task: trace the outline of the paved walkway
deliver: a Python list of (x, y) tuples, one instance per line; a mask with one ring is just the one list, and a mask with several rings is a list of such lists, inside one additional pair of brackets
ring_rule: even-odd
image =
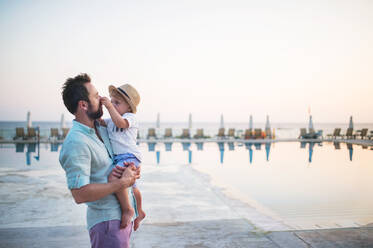
[[(143, 225), (141, 230), (133, 236), (131, 248), (175, 248), (179, 247), (186, 248), (221, 248), (225, 247), (233, 248), (237, 247), (256, 248), (367, 248), (373, 248), (373, 227), (301, 231), (280, 231), (264, 233), (252, 231), (247, 225), (247, 221), (238, 219), (236, 220), (229, 220), (209, 221), (161, 224), (147, 224)], [(56, 248), (76, 247), (78, 248), (90, 246), (88, 234), (83, 226), (63, 227), (21, 228), (0, 229), (0, 248), (37, 248), (41, 247)]]
[[(323, 230), (295, 231), (282, 231), (290, 228), (285, 224), (259, 212), (254, 208), (234, 199), (227, 198), (220, 189), (211, 186), (206, 176), (197, 172), (187, 165), (162, 164), (158, 166), (152, 165), (143, 170), (142, 181), (138, 183), (142, 191), (147, 218), (138, 231), (133, 233), (132, 240), (132, 248), (175, 248), (179, 247), (186, 248), (213, 248), (226, 247), (233, 248), (237, 247), (274, 248), (301, 248), (305, 247), (318, 248), (373, 248), (373, 226)], [(64, 226), (60, 227), (32, 227), (0, 229), (0, 248), (21, 248), (42, 247), (55, 248), (90, 247), (88, 233), (84, 226)]]

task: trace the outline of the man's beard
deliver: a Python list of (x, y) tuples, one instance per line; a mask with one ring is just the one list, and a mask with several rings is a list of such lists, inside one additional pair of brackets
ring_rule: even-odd
[(92, 111), (93, 107), (91, 103), (89, 103), (87, 113), (88, 117), (93, 120), (99, 119), (103, 114), (103, 110), (102, 105), (100, 102), (98, 110), (95, 112)]

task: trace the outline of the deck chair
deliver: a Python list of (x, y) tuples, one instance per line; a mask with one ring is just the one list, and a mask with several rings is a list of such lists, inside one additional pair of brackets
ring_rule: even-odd
[(14, 138), (13, 138), (14, 140), (23, 139), (21, 140), (25, 139), (25, 134), (24, 129), (23, 127), (20, 127), (16, 128), (16, 134)]
[(348, 128), (345, 135), (343, 136), (347, 139), (351, 139), (354, 138), (353, 132), (353, 128)]
[(156, 139), (156, 135), (155, 128), (149, 128), (148, 131), (147, 139)]
[(172, 134), (172, 128), (166, 128), (165, 131), (164, 137), (167, 138), (172, 138), (173, 137)]
[(370, 141), (373, 136), (373, 131), (370, 131), (370, 134), (366, 136)]
[(190, 137), (190, 133), (189, 129), (183, 129), (182, 132), (181, 138), (185, 138), (184, 139), (186, 138), (189, 139)]
[(252, 129), (246, 129), (244, 135), (244, 139), (253, 139), (253, 134)]
[(255, 139), (259, 139), (262, 138), (262, 131), (259, 127), (259, 129), (254, 129), (254, 137)]
[(195, 133), (194, 138), (198, 138), (196, 139), (200, 138), (204, 138), (203, 129), (197, 129), (196, 134)]
[(363, 128), (361, 131), (360, 137), (362, 138), (360, 139), (365, 139), (363, 138), (367, 137), (368, 129), (367, 128)]
[(219, 128), (218, 133), (217, 137), (218, 136), (220, 138), (224, 138), (225, 136), (225, 128)]
[(51, 128), (50, 130), (51, 134), (50, 132), (50, 138), (53, 139), (57, 139), (59, 135), (58, 128)]
[(336, 139), (336, 138), (341, 136), (340, 135), (341, 128), (335, 128), (333, 132), (333, 134), (328, 134), (327, 137), (330, 137)]
[(266, 137), (271, 138), (272, 136), (271, 129), (267, 129), (269, 128), (265, 129), (265, 133)]
[(36, 132), (35, 128), (31, 127), (30, 127), (28, 128), (27, 129), (27, 139), (36, 139)]
[(299, 134), (298, 139), (303, 138), (305, 138), (307, 134), (306, 128), (300, 128), (300, 136)]
[(230, 128), (228, 131), (228, 137), (236, 138), (235, 137), (235, 129), (234, 128)]
[(65, 139), (70, 129), (71, 128), (62, 128), (62, 134), (61, 138), (64, 139)]

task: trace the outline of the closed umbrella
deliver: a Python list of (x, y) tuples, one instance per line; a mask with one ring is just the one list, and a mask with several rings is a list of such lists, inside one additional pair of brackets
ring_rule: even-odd
[(64, 114), (62, 114), (61, 117), (60, 123), (60, 127), (61, 129), (66, 127), (65, 123)]
[(31, 113), (29, 110), (27, 113), (27, 128), (28, 128), (32, 127), (31, 114)]
[(312, 115), (310, 115), (309, 120), (309, 124), (308, 128), (310, 129), (314, 129), (312, 118)]
[(156, 128), (160, 128), (160, 113), (157, 113), (156, 127)]
[(220, 124), (220, 128), (224, 128), (224, 118), (222, 113), (221, 115)]
[(189, 117), (189, 123), (188, 126), (190, 130), (192, 127), (192, 115), (190, 112)]
[(352, 129), (354, 128), (353, 119), (351, 115), (350, 117), (349, 124), (349, 128), (353, 128)]
[(252, 115), (250, 115), (249, 122), (249, 129), (253, 129), (253, 119)]

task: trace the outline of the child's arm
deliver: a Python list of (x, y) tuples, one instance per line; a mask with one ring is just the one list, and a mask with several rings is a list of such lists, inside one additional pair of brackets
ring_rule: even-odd
[(101, 102), (108, 110), (112, 120), (117, 128), (128, 128), (129, 126), (129, 124), (127, 120), (122, 118), (122, 117), (116, 110), (109, 99), (106, 97), (101, 97)]

